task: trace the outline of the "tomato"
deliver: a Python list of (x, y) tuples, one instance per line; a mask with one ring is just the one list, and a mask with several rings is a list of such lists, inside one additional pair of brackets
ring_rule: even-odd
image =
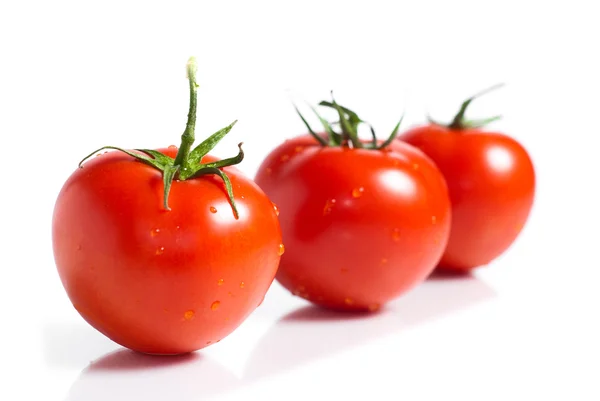
[(446, 126), (435, 123), (413, 128), (404, 133), (399, 139), (419, 148), (434, 161), (446, 179), (452, 204), (452, 222), (450, 236), (447, 247), (439, 264), (440, 269), (464, 271), (488, 264), (508, 249), (518, 236), (527, 220), (533, 204), (535, 189), (535, 173), (531, 158), (523, 146), (514, 139), (502, 133), (484, 130), (482, 124), (465, 121), (464, 116), (467, 107), (477, 95), (466, 101), (452, 124)]
[[(382, 149), (365, 147), (366, 141), (356, 147), (356, 136), (352, 147), (347, 144), (322, 145), (328, 134), (319, 134), (317, 142), (313, 133), (288, 140), (272, 151), (260, 166), (255, 180), (278, 207), (281, 228), (286, 251), (282, 258), (276, 279), (292, 293), (323, 307), (340, 310), (377, 310), (380, 306), (404, 293), (426, 278), (435, 267), (446, 245), (450, 226), (450, 205), (446, 186), (442, 176), (432, 161), (416, 148), (396, 141)], [(344, 108), (356, 122), (362, 122), (354, 113)], [(339, 113), (342, 119), (349, 116)]]
[[(59, 275), (68, 296), (76, 309), (87, 322), (112, 340), (130, 349), (150, 354), (178, 354), (190, 352), (219, 341), (237, 328), (259, 304), (273, 281), (283, 247), (277, 215), (272, 203), (256, 184), (233, 166), (233, 160), (220, 161), (209, 155), (203, 155), (195, 163), (183, 163), (181, 169), (202, 167), (197, 177), (172, 176), (172, 183), (167, 182), (170, 174), (142, 161), (143, 152), (126, 151), (103, 154), (87, 162), (73, 173), (62, 188), (55, 205), (52, 232), (54, 254)], [(180, 148), (159, 149), (162, 156), (153, 151), (154, 159), (174, 163), (183, 147), (190, 148), (184, 139)], [(219, 173), (209, 168), (220, 162)], [(211, 147), (219, 139), (212, 136)], [(188, 159), (200, 154), (191, 152)]]

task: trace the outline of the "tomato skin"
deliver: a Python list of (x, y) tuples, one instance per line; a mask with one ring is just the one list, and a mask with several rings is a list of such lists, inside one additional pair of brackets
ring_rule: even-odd
[(450, 227), (450, 206), (445, 182), (434, 164), (418, 150), (408, 145), (396, 142), (384, 151), (335, 147), (321, 147), (312, 136), (302, 136), (287, 141), (272, 151), (259, 168), (255, 180), (280, 210), (280, 222), (286, 248), (276, 278), (282, 285), (293, 293), (321, 306), (341, 310), (373, 310), (404, 293), (426, 278), (435, 267), (445, 247)]
[[(173, 182), (169, 198), (170, 212), (163, 208), (163, 188), (161, 172), (119, 152), (109, 152), (91, 160), (71, 175), (58, 195), (53, 218), (53, 246), (57, 268), (64, 287), (73, 305), (87, 322), (114, 341), (130, 349), (150, 354), (179, 354), (193, 351), (220, 340), (234, 330), (259, 305), (274, 278), (280, 257), (281, 234), (276, 214), (271, 202), (257, 186), (233, 167), (223, 168), (231, 179), (235, 199), (240, 215), (236, 221), (221, 179), (215, 176)], [(160, 150), (173, 158), (177, 149)], [(208, 155), (205, 160), (215, 160)]]
[(515, 140), (501, 133), (484, 131), (480, 129), (453, 130), (442, 126), (432, 124), (411, 129), (404, 133), (399, 139), (419, 148), (434, 161), (446, 179), (452, 203), (452, 224), (449, 242), (439, 265), (440, 269), (465, 271), (488, 264), (508, 249), (518, 236), (527, 220), (533, 204), (535, 191), (535, 173), (532, 161), (526, 150)]

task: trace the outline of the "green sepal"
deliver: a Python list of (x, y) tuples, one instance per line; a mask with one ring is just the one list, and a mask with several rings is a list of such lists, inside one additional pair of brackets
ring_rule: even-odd
[(491, 123), (499, 120), (502, 119), (502, 115), (498, 115), (483, 119), (471, 120), (467, 120), (463, 122), (464, 126), (472, 129), (481, 128)]
[(404, 118), (405, 114), (403, 114), (398, 122), (394, 128), (391, 134), (387, 139), (387, 140), (377, 147), (377, 149), (382, 149), (390, 145), (397, 136), (399, 131), (399, 128)]
[(317, 117), (323, 126), (328, 136), (329, 142), (329, 146), (340, 146), (342, 138), (340, 134), (336, 133), (331, 126), (331, 124), (319, 114), (315, 107), (309, 104), (309, 106), (313, 112)]
[[(196, 165), (200, 164), (202, 158), (216, 146), (220, 140), (224, 138), (231, 130), (238, 120), (236, 120), (226, 127), (221, 129), (213, 134), (197, 146), (190, 152), (187, 161), (187, 165), (183, 168), (189, 168), (192, 172)], [(183, 175), (183, 170), (180, 174), (180, 179), (185, 179), (193, 174)]]
[(293, 102), (293, 107), (294, 107), (297, 113), (307, 128), (310, 134), (311, 135), (319, 142), (321, 146), (326, 146), (329, 144), (322, 137), (315, 133), (307, 121), (301, 113), (296, 105)]
[(163, 189), (164, 193), (163, 197), (163, 201), (165, 209), (169, 211), (171, 210), (168, 204), (169, 195), (172, 183), (177, 172), (180, 166), (165, 165), (163, 172)]
[[(350, 120), (350, 117), (346, 118), (346, 114), (340, 105), (339, 106), (333, 97), (333, 93), (331, 93), (332, 99), (332, 105), (337, 111), (339, 115), (341, 125), (343, 134), (345, 136), (344, 140), (350, 140), (354, 148), (363, 148), (362, 144), (358, 137), (357, 126), (353, 126)], [(355, 113), (352, 114), (358, 118)]]
[(173, 165), (174, 163), (174, 159), (158, 151), (150, 149), (137, 149), (135, 150), (144, 153), (158, 161), (164, 165)]
[(203, 175), (212, 174), (218, 175), (222, 179), (224, 183), (229, 200), (233, 210), (236, 221), (239, 217), (239, 216), (232, 189), (232, 185), (230, 180), (228, 176), (224, 172), (217, 168), (213, 167), (203, 167), (195, 173), (192, 177), (193, 178), (199, 177)]
[(82, 159), (79, 163), (79, 168), (82, 168), (84, 162), (99, 152), (103, 150), (109, 149), (116, 150), (120, 151), (142, 162), (158, 169), (162, 171), (163, 169), (163, 164), (157, 159), (149, 157), (143, 154), (132, 152), (128, 150), (113, 146), (105, 146), (98, 149), (88, 155)]
[(205, 168), (220, 168), (234, 165), (240, 163), (244, 158), (244, 153), (242, 148), (243, 142), (238, 144), (239, 151), (237, 155), (233, 157), (213, 162), (200, 165), (200, 169)]

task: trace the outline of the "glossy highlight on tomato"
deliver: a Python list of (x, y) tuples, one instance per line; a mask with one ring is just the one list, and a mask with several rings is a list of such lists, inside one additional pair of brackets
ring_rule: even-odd
[[(382, 149), (353, 148), (348, 146), (324, 146), (310, 134), (286, 141), (271, 152), (259, 168), (255, 180), (278, 207), (285, 249), (276, 278), (286, 288), (294, 294), (323, 307), (341, 310), (377, 310), (384, 304), (409, 290), (426, 278), (435, 267), (446, 245), (450, 226), (450, 207), (446, 184), (434, 163), (415, 147), (396, 141)], [(327, 138), (327, 134), (320, 134), (320, 138)]]
[(444, 176), (447, 183), (452, 204), (452, 225), (447, 247), (438, 267), (444, 270), (465, 271), (488, 264), (507, 250), (516, 239), (524, 226), (532, 208), (535, 192), (535, 173), (533, 163), (526, 149), (514, 139), (502, 133), (482, 129), (489, 120), (480, 123), (465, 121), (464, 116), (467, 105), (487, 90), (467, 100), (451, 124), (447, 125), (433, 123), (408, 130), (399, 139), (420, 149), (434, 161)]

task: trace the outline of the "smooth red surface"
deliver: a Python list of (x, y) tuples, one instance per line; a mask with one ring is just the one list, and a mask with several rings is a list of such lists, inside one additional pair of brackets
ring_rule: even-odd
[(447, 248), (440, 262), (440, 269), (467, 270), (487, 264), (503, 253), (517, 238), (528, 218), (533, 203), (535, 190), (535, 174), (532, 162), (526, 150), (515, 140), (503, 134), (476, 129), (462, 130), (453, 130), (437, 125), (428, 125), (408, 130), (400, 139), (418, 147), (434, 161), (442, 172), (447, 182), (452, 204), (452, 223), (450, 237)]
[[(173, 183), (169, 199), (170, 212), (163, 208), (163, 187), (161, 173), (120, 152), (109, 152), (87, 162), (73, 173), (60, 192), (53, 215), (53, 244), (56, 263), (64, 288), (77, 311), (94, 327), (119, 344), (141, 352), (157, 354), (175, 354), (193, 351), (220, 340), (234, 330), (261, 302), (274, 278), (280, 258), (281, 234), (275, 210), (271, 202), (257, 186), (233, 167), (224, 168), (232, 182), (235, 199), (240, 214), (239, 219), (235, 219), (222, 181), (214, 175)], [(162, 149), (173, 157), (177, 149)]]
[(282, 258), (277, 277), (278, 281), (294, 294), (325, 307), (350, 310), (373, 310), (405, 292), (427, 277), (435, 267), (445, 247), (450, 227), (450, 206), (445, 182), (434, 164), (417, 149), (399, 142), (394, 143), (385, 151), (319, 146), (313, 137), (306, 136), (287, 141), (274, 150), (261, 164), (255, 180), (280, 210), (280, 220), (286, 251)]

